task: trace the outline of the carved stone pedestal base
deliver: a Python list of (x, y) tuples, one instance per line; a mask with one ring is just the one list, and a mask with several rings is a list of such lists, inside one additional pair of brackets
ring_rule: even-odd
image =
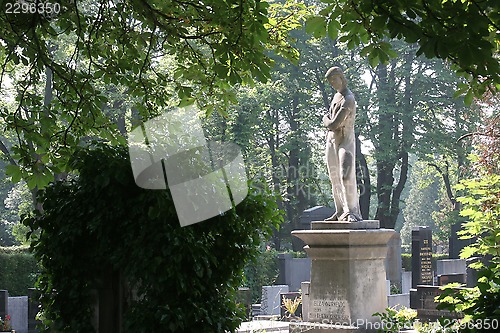
[[(376, 312), (383, 312), (387, 306), (385, 259), (387, 254), (387, 243), (395, 232), (389, 229), (373, 229), (374, 223), (369, 223), (368, 229), (338, 229), (337, 223), (330, 229), (325, 229), (326, 225), (321, 225), (322, 228), (317, 228), (318, 223), (313, 223), (315, 230), (293, 230), (292, 235), (298, 237), (307, 244), (304, 248), (311, 260), (311, 275), (308, 312), (303, 314), (304, 321), (312, 323), (318, 323), (341, 326), (337, 328), (331, 327), (335, 332), (344, 332), (337, 329), (352, 331), (357, 327), (357, 332), (376, 331), (380, 328), (379, 318), (372, 315)], [(315, 332), (309, 329), (302, 332)], [(324, 332), (325, 327), (318, 330)]]

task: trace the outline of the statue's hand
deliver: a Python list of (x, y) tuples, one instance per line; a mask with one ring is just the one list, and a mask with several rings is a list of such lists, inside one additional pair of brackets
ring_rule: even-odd
[(323, 120), (323, 125), (328, 128), (332, 122), (332, 120), (330, 118), (329, 114), (325, 114), (327, 115), (324, 115)]

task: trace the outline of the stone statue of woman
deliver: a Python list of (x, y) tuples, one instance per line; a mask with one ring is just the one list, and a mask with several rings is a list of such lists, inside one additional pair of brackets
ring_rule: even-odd
[(328, 112), (323, 118), (323, 125), (327, 128), (326, 143), (326, 157), (329, 176), (332, 184), (332, 191), (336, 209), (336, 213), (324, 221), (338, 221), (357, 222), (362, 221), (359, 205), (359, 199), (357, 189), (355, 170), (355, 138), (354, 125), (356, 109), (356, 104), (354, 96), (347, 86), (347, 81), (342, 71), (339, 67), (332, 67), (327, 72), (325, 76), (329, 83), (337, 92), (332, 101)]

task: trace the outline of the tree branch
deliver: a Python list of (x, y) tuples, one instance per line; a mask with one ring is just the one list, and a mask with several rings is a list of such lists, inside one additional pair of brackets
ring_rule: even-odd
[(442, 177), (446, 189), (447, 195), (452, 204), (454, 208), (453, 207), (454, 210), (458, 209), (458, 203), (452, 191), (451, 187), (450, 178), (449, 180), (448, 162), (446, 167), (446, 171), (443, 171), (437, 164), (433, 163), (428, 163), (428, 165), (433, 167), (439, 172)]
[(0, 151), (4, 153), (8, 159), (10, 163), (10, 164), (14, 165), (18, 165), (17, 163), (12, 156), (10, 152), (3, 142), (4, 141), (0, 140)]

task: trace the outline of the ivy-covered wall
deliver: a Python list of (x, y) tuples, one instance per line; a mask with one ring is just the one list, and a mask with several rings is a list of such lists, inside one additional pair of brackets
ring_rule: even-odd
[(36, 276), (39, 269), (35, 258), (29, 251), (29, 247), (14, 246), (16, 247), (0, 247), (0, 289), (8, 290), (10, 296), (20, 296), (27, 295), (28, 288), (32, 288), (35, 286)]
[(233, 209), (211, 219), (186, 227), (180, 227), (169, 190), (144, 190), (135, 185), (126, 148), (99, 146), (93, 149), (79, 151), (72, 160), (72, 167), (79, 172), (78, 176), (46, 188), (40, 198), (43, 204), (44, 214), (29, 218), (23, 222), (38, 232), (32, 234), (32, 250), (42, 265), (42, 273), (39, 286), (43, 294), (42, 303), (45, 332), (54, 329), (59, 332), (93, 332), (93, 293), (107, 283), (101, 278), (110, 272), (129, 287), (130, 297), (125, 294), (126, 304), (118, 305), (117, 311), (124, 311), (118, 332), (174, 332), (178, 333), (235, 331), (245, 315), (243, 309), (236, 306), (237, 288), (243, 284), (243, 270), (249, 259), (256, 256), (261, 243), (282, 220), (274, 198), (261, 188), (251, 187), (245, 200)]

